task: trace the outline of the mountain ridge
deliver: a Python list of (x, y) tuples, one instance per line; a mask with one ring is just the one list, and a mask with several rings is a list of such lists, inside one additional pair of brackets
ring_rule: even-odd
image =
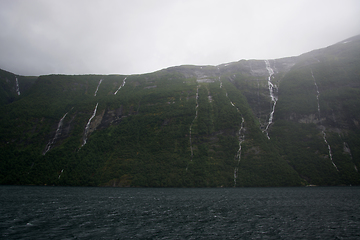
[(15, 184), (140, 187), (222, 187), (333, 185), (358, 185), (360, 181), (358, 170), (360, 166), (360, 132), (359, 128), (360, 110), (360, 36), (356, 36), (330, 46), (297, 56), (270, 60), (245, 60), (212, 66), (183, 65), (166, 68), (152, 73), (128, 75), (45, 75), (37, 77), (20, 76), (0, 70), (1, 92), (1, 109), (4, 115), (0, 117), (0, 146), (2, 153), (0, 171), (0, 184)]

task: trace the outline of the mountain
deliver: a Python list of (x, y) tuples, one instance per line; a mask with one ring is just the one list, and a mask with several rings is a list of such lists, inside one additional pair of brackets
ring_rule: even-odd
[(20, 76), (0, 70), (0, 152), (0, 184), (144, 187), (234, 187), (269, 186), (342, 185), (360, 185), (360, 179), (360, 66), (360, 35), (339, 43), (298, 56), (272, 60), (242, 60), (217, 66), (177, 66), (146, 74), (136, 75), (49, 75), (37, 77)]

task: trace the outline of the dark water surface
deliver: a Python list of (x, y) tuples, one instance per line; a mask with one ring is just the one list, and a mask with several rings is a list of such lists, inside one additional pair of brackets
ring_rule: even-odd
[(198, 188), (187, 189), (157, 188), (107, 188), (59, 187), (4, 186), (0, 186), (0, 239), (7, 239), (360, 239), (360, 187), (320, 187), (298, 188)]

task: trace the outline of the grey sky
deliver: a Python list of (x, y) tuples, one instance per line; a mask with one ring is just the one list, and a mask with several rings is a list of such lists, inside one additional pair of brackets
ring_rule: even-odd
[(97, 1), (83, 0), (0, 0), (0, 68), (20, 75), (37, 75), (54, 73), (77, 74), (93, 73), (102, 74), (130, 74), (152, 72), (166, 67), (184, 64), (213, 65), (246, 59), (271, 59), (297, 55), (330, 45), (360, 33), (360, 0), (271, 0), (251, 0), (247, 1), (235, 0), (101, 0)]

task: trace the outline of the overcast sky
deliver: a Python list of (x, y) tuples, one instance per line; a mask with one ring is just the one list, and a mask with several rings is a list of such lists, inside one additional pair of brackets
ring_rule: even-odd
[(298, 55), (316, 49), (328, 46), (360, 33), (360, 0), (251, 0), (247, 1), (235, 0), (100, 0), (96, 1), (86, 0), (0, 0), (0, 68), (21, 75), (40, 75), (53, 73), (76, 74), (94, 73), (99, 74), (131, 74), (151, 72), (172, 66), (185, 64), (206, 65), (213, 65), (246, 59), (271, 59)]

